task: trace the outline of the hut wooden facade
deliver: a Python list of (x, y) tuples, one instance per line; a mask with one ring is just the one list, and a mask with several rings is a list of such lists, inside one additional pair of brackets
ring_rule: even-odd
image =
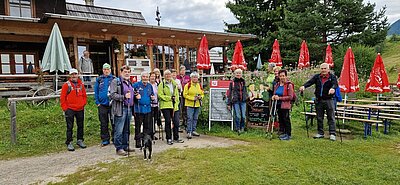
[[(134, 50), (133, 54), (139, 47), (144, 49), (144, 57), (150, 59), (151, 68), (157, 67), (162, 70), (168, 68), (178, 68), (185, 60), (195, 67), (195, 59), (191, 53), (195, 53), (202, 35), (206, 35), (210, 47), (222, 47), (238, 40), (243, 40), (255, 38), (253, 35), (204, 31), (148, 25), (140, 12), (131, 11), (88, 5), (69, 3), (64, 0), (51, 1), (45, 0), (0, 0), (0, 75), (11, 75), (26, 74), (34, 72), (29, 68), (38, 68), (46, 46), (47, 41), (54, 23), (58, 23), (70, 57), (71, 65), (75, 67), (79, 58), (82, 54), (80, 48), (89, 50), (93, 61), (96, 74), (100, 74), (102, 63), (111, 63), (115, 74), (119, 73), (115, 70), (123, 65), (127, 54), (126, 49)], [(125, 46), (136, 46), (131, 49)]]

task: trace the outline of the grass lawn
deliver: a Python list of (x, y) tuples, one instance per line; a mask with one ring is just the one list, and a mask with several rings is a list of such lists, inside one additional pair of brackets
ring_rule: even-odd
[[(397, 130), (393, 130), (388, 136), (373, 131), (373, 136), (364, 141), (362, 134), (361, 124), (345, 124), (351, 127), (355, 134), (354, 139), (350, 140), (332, 142), (328, 139), (316, 140), (307, 137), (303, 122), (299, 113), (300, 109), (296, 107), (291, 117), (293, 122), (293, 139), (287, 142), (276, 139), (270, 140), (265, 138), (262, 130), (249, 129), (245, 134), (239, 136), (229, 130), (229, 126), (214, 124), (211, 133), (204, 128), (201, 133), (247, 141), (247, 145), (239, 145), (227, 148), (191, 149), (180, 150), (173, 149), (155, 155), (152, 163), (143, 161), (142, 157), (131, 157), (109, 163), (103, 163), (81, 169), (74, 174), (68, 176), (61, 182), (56, 184), (78, 184), (82, 183), (97, 184), (223, 184), (397, 184), (400, 179), (400, 138)], [(310, 135), (315, 133), (315, 125), (310, 131)]]
[[(66, 138), (66, 124), (64, 116), (58, 101), (53, 100), (49, 101), (47, 106), (34, 106), (25, 102), (17, 102), (17, 145), (10, 144), (10, 113), (6, 107), (7, 102), (4, 98), (0, 103), (0, 160), (40, 155), (66, 150), (65, 140)], [(86, 106), (84, 128), (85, 134), (84, 132), (85, 143), (89, 145), (100, 144), (100, 125), (97, 114), (97, 109), (95, 105), (93, 96), (88, 97), (88, 105)], [(76, 143), (76, 124), (75, 122), (73, 135), (74, 139)]]

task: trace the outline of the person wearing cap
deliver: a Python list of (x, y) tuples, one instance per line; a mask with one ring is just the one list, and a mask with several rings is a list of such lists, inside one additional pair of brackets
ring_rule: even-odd
[[(109, 86), (111, 83), (111, 81), (116, 77), (111, 74), (111, 66), (107, 63), (105, 63), (102, 70), (103, 74), (99, 76), (96, 80), (94, 87), (94, 94), (95, 102), (98, 108), (98, 115), (100, 123), (100, 129), (101, 145), (104, 146), (110, 144), (110, 138), (112, 138), (113, 138), (114, 134), (114, 124), (112, 120), (111, 113), (111, 108), (109, 96), (108, 97), (109, 91)], [(109, 126), (108, 128), (109, 123), (111, 123), (111, 137), (110, 136)]]
[(77, 140), (76, 144), (81, 148), (86, 148), (86, 146), (83, 141), (84, 141), (84, 108), (87, 103), (87, 97), (85, 88), (83, 82), (79, 78), (78, 70), (74, 69), (70, 69), (70, 79), (63, 84), (60, 97), (60, 101), (61, 107), (64, 112), (65, 117), (67, 125), (66, 134), (66, 143), (68, 151), (74, 151), (75, 149), (72, 143), (73, 139), (73, 130), (74, 118), (76, 118), (77, 128)]

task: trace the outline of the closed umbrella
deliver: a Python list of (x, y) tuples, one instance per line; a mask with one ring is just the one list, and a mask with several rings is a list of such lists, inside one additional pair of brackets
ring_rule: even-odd
[(208, 46), (208, 42), (205, 35), (203, 35), (202, 39), (201, 39), (199, 47), (197, 53), (197, 69), (202, 70), (206, 69), (210, 69), (211, 68), (210, 61), (209, 51)]
[(334, 67), (334, 63), (332, 54), (332, 50), (330, 44), (328, 44), (326, 50), (325, 63), (327, 63), (331, 69)]
[(276, 63), (276, 66), (282, 66), (282, 59), (280, 53), (280, 48), (279, 43), (277, 39), (276, 38), (273, 44), (273, 50), (271, 56), (271, 58), (269, 60), (270, 63)]
[(57, 23), (55, 23), (52, 30), (48, 41), (46, 47), (43, 57), (41, 65), (42, 66), (42, 70), (45, 71), (56, 72), (56, 80), (55, 89), (57, 92), (58, 84), (58, 71), (63, 72), (68, 71), (72, 68), (70, 62), (68, 54), (65, 46), (63, 40), (60, 30)]
[(211, 68), (210, 61), (209, 51), (208, 46), (208, 42), (205, 35), (203, 35), (202, 39), (201, 39), (199, 47), (197, 51), (197, 70), (198, 68), (201, 72), (201, 86), (203, 86), (203, 70), (205, 69), (209, 69)]
[(377, 99), (379, 102), (379, 93), (390, 92), (390, 90), (388, 78), (384, 65), (384, 64), (381, 56), (379, 52), (374, 63), (374, 65), (371, 71), (370, 76), (367, 82), (366, 86), (365, 91), (370, 92), (377, 93)]
[(231, 70), (233, 70), (233, 71), (238, 68), (243, 69), (241, 70), (245, 70), (247, 69), (247, 65), (245, 61), (243, 50), (243, 47), (240, 41), (241, 40), (238, 40), (235, 46), (234, 55), (233, 53), (232, 61), (232, 65)]
[(210, 75), (214, 75), (215, 73), (214, 65), (212, 64), (211, 63)]
[(305, 40), (304, 39), (301, 45), (300, 54), (298, 62), (298, 68), (301, 69), (305, 68), (310, 66), (309, 51)]
[(400, 73), (398, 73), (397, 87), (400, 89)]
[(262, 67), (262, 63), (260, 53), (258, 56), (257, 65), (256, 67), (259, 71)]
[[(359, 90), (359, 85), (358, 76), (355, 63), (355, 59), (354, 54), (352, 51), (351, 47), (349, 47), (345, 55), (341, 73), (339, 83), (340, 91), (345, 93), (344, 105), (345, 104), (346, 104), (347, 97), (347, 93), (360, 91)], [(344, 124), (344, 120), (343, 118), (343, 122)]]

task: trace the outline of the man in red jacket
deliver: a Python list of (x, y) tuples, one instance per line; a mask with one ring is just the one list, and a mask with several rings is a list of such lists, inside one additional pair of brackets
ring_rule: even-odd
[(77, 127), (77, 145), (81, 148), (86, 148), (86, 146), (83, 141), (84, 141), (83, 134), (84, 136), (84, 107), (87, 102), (87, 97), (84, 85), (79, 78), (78, 71), (75, 69), (70, 69), (70, 79), (63, 84), (61, 93), (60, 98), (61, 107), (64, 113), (66, 119), (67, 127), (66, 134), (67, 138), (65, 143), (66, 143), (68, 151), (75, 151), (72, 141), (73, 141), (72, 136), (74, 120), (74, 117), (76, 117)]

